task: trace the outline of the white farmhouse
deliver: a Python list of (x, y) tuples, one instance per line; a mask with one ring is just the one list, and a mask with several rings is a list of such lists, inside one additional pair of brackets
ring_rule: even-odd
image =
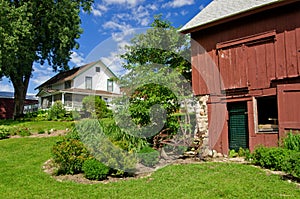
[(67, 110), (80, 110), (82, 107), (82, 99), (86, 96), (92, 95), (99, 96), (109, 104), (113, 98), (120, 96), (120, 89), (119, 85), (115, 82), (116, 76), (104, 63), (100, 61), (95, 62), (91, 63), (62, 72), (59, 73), (36, 88), (40, 90), (37, 95), (39, 98), (39, 107), (43, 109), (47, 109), (53, 105), (55, 101), (61, 101), (64, 105)]

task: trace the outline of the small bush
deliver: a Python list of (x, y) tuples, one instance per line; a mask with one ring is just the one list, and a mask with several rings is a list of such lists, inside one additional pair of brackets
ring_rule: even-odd
[(229, 152), (229, 157), (232, 158), (233, 158), (238, 156), (238, 153), (233, 149), (232, 148)]
[(300, 152), (292, 151), (291, 151), (289, 156), (286, 157), (283, 163), (282, 170), (294, 176), (299, 178), (300, 176)]
[(136, 161), (135, 156), (131, 153), (121, 149), (115, 146), (108, 136), (106, 136), (98, 120), (81, 120), (76, 126), (77, 131), (80, 136), (80, 140), (85, 143), (88, 148), (93, 156), (98, 160), (110, 167), (116, 169), (119, 173), (126, 174), (130, 174), (134, 172), (135, 168)]
[(108, 174), (109, 174), (110, 168), (105, 165), (97, 160), (95, 159), (90, 159), (85, 161), (82, 167), (82, 169), (86, 178), (92, 180), (102, 180), (106, 179)]
[(90, 157), (90, 155), (88, 151), (81, 141), (74, 139), (68, 139), (66, 138), (61, 141), (59, 141), (53, 146), (52, 151), (53, 158), (54, 162), (58, 164), (59, 168), (57, 175), (58, 174), (74, 174), (82, 172), (82, 166), (85, 161)]
[(17, 134), (23, 137), (26, 136), (30, 136), (31, 134), (30, 130), (27, 128), (24, 127), (19, 129), (18, 130)]
[(39, 129), (38, 132), (38, 134), (44, 134), (45, 132), (45, 130), (43, 129)]
[(256, 149), (255, 150), (251, 156), (252, 158), (252, 163), (261, 166), (265, 168), (276, 170), (282, 170), (284, 166), (284, 162), (286, 161), (286, 158), (290, 156), (291, 152), (290, 150), (281, 148), (272, 148), (260, 147)]
[(64, 118), (66, 113), (66, 111), (61, 101), (56, 101), (50, 109), (49, 108), (48, 115), (48, 119), (51, 120), (59, 120)]
[(296, 151), (300, 152), (300, 134), (293, 134), (291, 130), (283, 140), (283, 147), (287, 149)]
[(146, 166), (150, 166), (151, 167), (155, 165), (159, 162), (159, 153), (158, 151), (151, 148), (152, 147), (146, 146), (148, 147), (145, 147), (139, 151), (138, 156), (140, 163), (141, 163)]
[(3, 139), (9, 138), (8, 137), (10, 133), (8, 132), (10, 131), (9, 128), (8, 128), (4, 126), (0, 126), (0, 140)]

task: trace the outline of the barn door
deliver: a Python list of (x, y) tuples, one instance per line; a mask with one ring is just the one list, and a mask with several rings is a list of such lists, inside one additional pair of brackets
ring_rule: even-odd
[(280, 137), (284, 136), (284, 132), (292, 130), (300, 130), (300, 84), (287, 84), (285, 85), (278, 85), (277, 89), (278, 95), (278, 120)]
[(247, 103), (245, 102), (240, 102), (238, 103), (232, 103), (228, 104), (229, 122), (229, 134), (228, 132), (229, 138), (229, 147), (230, 151), (232, 149), (237, 150), (241, 147), (245, 149), (246, 148), (248, 148), (248, 124), (247, 107)]

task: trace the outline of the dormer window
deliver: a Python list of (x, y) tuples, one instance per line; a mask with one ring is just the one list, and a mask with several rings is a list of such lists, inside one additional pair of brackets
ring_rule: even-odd
[(71, 88), (71, 81), (66, 81), (64, 84), (65, 89), (67, 89)]
[(87, 89), (91, 90), (92, 88), (92, 77), (87, 76), (85, 77), (85, 81), (86, 89)]
[(107, 81), (107, 91), (109, 92), (113, 92), (113, 80), (109, 79)]

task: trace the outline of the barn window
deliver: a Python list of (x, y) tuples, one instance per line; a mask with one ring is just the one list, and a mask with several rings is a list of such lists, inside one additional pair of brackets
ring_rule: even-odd
[(278, 115), (277, 104), (277, 100), (276, 96), (271, 96), (267, 97), (264, 97), (256, 98), (257, 112), (256, 116), (257, 122), (257, 128), (258, 132), (277, 132), (278, 130)]
[(96, 67), (96, 72), (100, 72), (100, 67)]

